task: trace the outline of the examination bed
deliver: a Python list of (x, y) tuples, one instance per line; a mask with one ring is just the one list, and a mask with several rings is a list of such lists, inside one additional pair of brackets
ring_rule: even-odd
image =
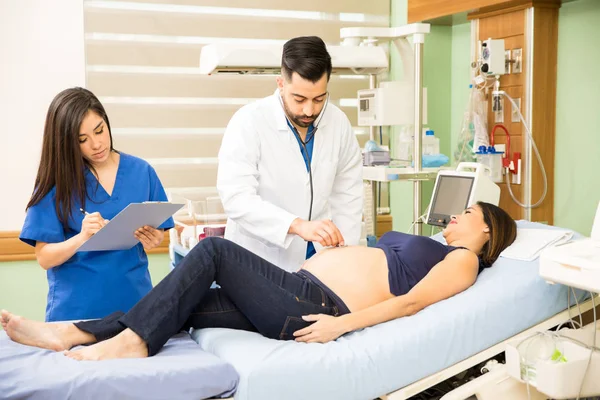
[[(538, 276), (538, 260), (531, 262), (500, 258), (493, 267), (484, 271), (474, 286), (456, 296), (427, 308), (413, 316), (392, 321), (345, 335), (334, 342), (323, 344), (308, 344), (270, 340), (255, 333), (222, 329), (205, 329), (191, 333), (198, 346), (185, 334), (178, 335), (155, 358), (136, 360), (117, 360), (101, 362), (75, 362), (56, 353), (13, 344), (1, 331), (0, 341), (0, 398), (95, 398), (157, 398), (199, 399), (214, 396), (230, 396), (233, 392), (238, 400), (271, 399), (372, 399), (383, 397), (401, 400), (503, 351), (502, 342), (528, 329), (545, 329), (566, 319), (567, 288), (561, 285), (549, 285)], [(519, 221), (519, 228), (551, 228), (543, 225)]]
[[(541, 323), (540, 329), (546, 329), (555, 322), (548, 320), (567, 308), (567, 287), (560, 285), (549, 285), (538, 276), (538, 261), (529, 262), (500, 258), (493, 267), (484, 271), (474, 286), (458, 295), (429, 307), (413, 316), (392, 321), (346, 335), (329, 344), (306, 344), (268, 340), (254, 333), (220, 329), (207, 329), (196, 331), (192, 335), (201, 347), (233, 365), (241, 376), (235, 398), (240, 400), (255, 399), (329, 399), (373, 399), (387, 395), (392, 399), (403, 399), (503, 351), (502, 341)], [(518, 221), (519, 228), (551, 228), (540, 224)], [(472, 363), (464, 362), (471, 357)]]

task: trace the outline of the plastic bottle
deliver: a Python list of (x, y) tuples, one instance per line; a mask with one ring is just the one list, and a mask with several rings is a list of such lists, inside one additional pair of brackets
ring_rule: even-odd
[(478, 149), (482, 145), (486, 147), (490, 145), (487, 129), (486, 114), (487, 105), (488, 103), (482, 91), (471, 89), (471, 111), (472, 115), (471, 119), (472, 123), (470, 127), (472, 136), (474, 140), (473, 145), (474, 150)]
[(517, 345), (517, 349), (520, 357), (520, 365), (521, 379), (526, 382), (535, 385), (537, 381), (537, 363), (551, 361), (562, 362), (566, 362), (563, 355), (563, 344), (551, 336), (541, 333), (526, 339)]
[(491, 172), (491, 180), (496, 183), (503, 182), (502, 175), (502, 159), (504, 152), (495, 151), (497, 150), (492, 146), (485, 147), (486, 146), (481, 145), (476, 153), (477, 158), (477, 162), (486, 165), (490, 168)]
[(424, 138), (423, 136), (422, 151), (423, 155), (435, 155), (440, 154), (439, 143), (439, 138), (435, 137), (433, 130), (430, 129), (426, 131)]

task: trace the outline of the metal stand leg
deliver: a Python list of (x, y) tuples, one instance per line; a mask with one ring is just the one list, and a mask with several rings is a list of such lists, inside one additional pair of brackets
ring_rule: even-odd
[[(423, 94), (423, 87), (422, 68), (423, 56), (424, 34), (418, 34), (414, 36), (414, 54), (415, 66), (414, 70), (415, 104), (415, 117), (414, 124), (415, 128), (414, 137), (414, 153), (413, 157), (414, 163), (414, 169), (416, 173), (420, 172), (422, 168), (422, 136)], [(413, 181), (414, 195), (413, 213), (414, 223), (414, 228), (413, 233), (416, 235), (422, 235), (422, 222), (419, 218), (421, 215), (421, 187), (422, 185), (420, 180)]]
[[(373, 210), (372, 209), (373, 226), (373, 230), (372, 234), (376, 237), (377, 227), (377, 186), (376, 182), (371, 182), (372, 188)], [(375, 74), (369, 74), (369, 89), (375, 89), (377, 84), (377, 78)], [(376, 127), (371, 125), (369, 130), (370, 136), (370, 140), (376, 141)]]

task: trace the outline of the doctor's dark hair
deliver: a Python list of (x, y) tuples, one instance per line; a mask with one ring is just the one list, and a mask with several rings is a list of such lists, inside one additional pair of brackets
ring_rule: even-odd
[(27, 205), (27, 210), (38, 203), (56, 186), (55, 201), (56, 212), (61, 223), (66, 227), (74, 205), (78, 203), (84, 209), (87, 195), (85, 177), (85, 166), (95, 173), (95, 169), (83, 156), (80, 149), (79, 137), (81, 124), (89, 111), (94, 112), (103, 119), (108, 130), (111, 143), (110, 151), (113, 151), (112, 137), (109, 120), (104, 108), (96, 96), (88, 90), (80, 87), (73, 87), (60, 92), (53, 100), (50, 105), (46, 116), (40, 162), (31, 199)]
[(489, 203), (482, 202), (477, 203), (482, 212), (485, 223), (489, 229), (489, 239), (483, 247), (480, 257), (485, 267), (489, 267), (496, 261), (502, 251), (512, 244), (515, 240), (517, 235), (517, 228), (516, 223), (510, 215), (502, 209)]
[(315, 83), (322, 78), (326, 73), (328, 82), (332, 71), (331, 57), (328, 52), (325, 44), (321, 38), (314, 36), (305, 36), (291, 39), (284, 44), (282, 56), (282, 74), (288, 81), (291, 80), (293, 72), (298, 73), (302, 78)]

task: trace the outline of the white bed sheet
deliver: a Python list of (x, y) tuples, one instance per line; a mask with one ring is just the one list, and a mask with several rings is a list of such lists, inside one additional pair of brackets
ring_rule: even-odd
[[(240, 400), (269, 399), (371, 399), (392, 392), (450, 366), (508, 338), (566, 309), (567, 288), (561, 285), (549, 285), (538, 276), (538, 261), (529, 262), (500, 258), (494, 266), (481, 274), (475, 285), (463, 293), (429, 307), (413, 316), (392, 321), (346, 335), (331, 343), (323, 344), (304, 344), (271, 340), (254, 333), (222, 329), (207, 329), (195, 331), (192, 336), (203, 348), (234, 366), (241, 376), (235, 398)], [(519, 228), (553, 229), (544, 225), (519, 221)]]

